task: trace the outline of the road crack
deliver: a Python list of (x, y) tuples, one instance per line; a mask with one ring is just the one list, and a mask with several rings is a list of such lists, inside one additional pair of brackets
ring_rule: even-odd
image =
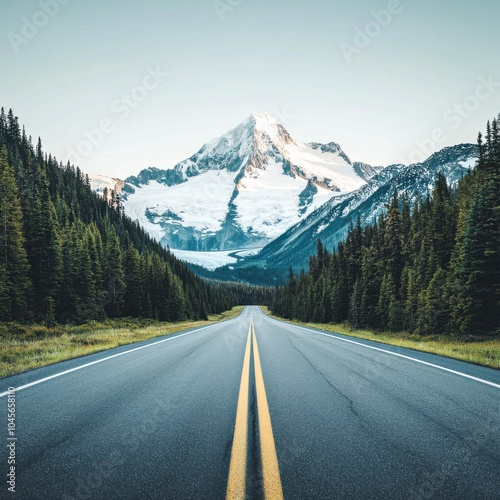
[(350, 411), (361, 421), (362, 420), (360, 416), (355, 408), (353, 400), (350, 398), (335, 386), (311, 361), (295, 344), (292, 340), (289, 341), (294, 348), (307, 362), (316, 373), (337, 393), (345, 399), (348, 403)]

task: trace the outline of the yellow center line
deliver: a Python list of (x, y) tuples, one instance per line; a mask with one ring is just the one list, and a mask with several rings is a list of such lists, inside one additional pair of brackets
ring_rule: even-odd
[(235, 428), (234, 432), (230, 463), (228, 482), (226, 494), (226, 499), (231, 500), (245, 500), (246, 478), (247, 448), (249, 389), (250, 354), (251, 346), (251, 336), (252, 330), (250, 325), (248, 333), (240, 386), (237, 408)]
[(284, 498), (283, 494), (278, 461), (272, 427), (270, 414), (266, 394), (255, 330), (252, 319), (251, 325), (253, 340), (254, 364), (256, 388), (260, 442), (263, 480), (264, 486), (264, 495), (266, 500), (279, 500)]

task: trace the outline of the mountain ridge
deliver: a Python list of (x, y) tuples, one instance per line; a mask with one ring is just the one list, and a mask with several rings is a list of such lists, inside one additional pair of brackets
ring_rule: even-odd
[[(306, 268), (309, 256), (315, 253), (315, 240), (320, 237), (329, 248), (334, 248), (344, 237), (350, 224), (360, 215), (363, 224), (372, 223), (383, 211), (394, 191), (425, 197), (438, 173), (442, 172), (453, 186), (477, 160), (477, 147), (469, 143), (443, 148), (423, 162), (411, 165), (395, 164), (383, 167), (351, 161), (337, 142), (307, 144), (294, 140), (283, 126), (266, 114), (253, 114), (239, 125), (221, 136), (208, 142), (189, 158), (166, 170), (152, 167), (143, 170), (136, 176), (127, 178), (122, 190), (126, 213), (143, 225), (149, 233), (165, 246), (185, 253), (215, 251), (237, 251), (227, 265), (219, 269), (226, 278), (238, 279), (238, 270), (253, 268), (279, 269), (278, 274), (291, 265), (295, 269)], [(340, 190), (345, 172), (349, 173), (357, 188)], [(302, 153), (315, 155), (319, 165), (313, 161), (302, 164), (297, 159)], [(293, 197), (292, 211), (286, 204), (286, 198), (292, 192)], [(248, 255), (243, 249), (254, 249)]]
[(316, 239), (320, 239), (331, 251), (345, 236), (349, 227), (359, 216), (363, 225), (372, 223), (380, 215), (385, 212), (385, 208), (396, 191), (401, 194), (405, 193), (411, 198), (415, 196), (425, 197), (431, 188), (436, 177), (440, 173), (444, 174), (451, 186), (455, 186), (465, 173), (474, 167), (478, 157), (477, 144), (461, 144), (455, 146), (447, 147), (435, 153), (423, 162), (406, 166), (399, 164), (390, 165), (372, 178), (370, 182), (353, 192), (330, 200), (265, 247), (255, 256), (248, 257), (244, 262), (249, 266), (285, 268), (292, 265), (296, 270), (307, 267), (308, 258), (315, 253)]
[(126, 179), (122, 194), (126, 213), (139, 222), (165, 246), (183, 250), (225, 250), (261, 247), (267, 244), (333, 196), (353, 190), (365, 184), (381, 168), (352, 162), (337, 143), (303, 143), (292, 138), (285, 127), (264, 112), (252, 115), (230, 131), (206, 143), (192, 156), (169, 169), (150, 167)]

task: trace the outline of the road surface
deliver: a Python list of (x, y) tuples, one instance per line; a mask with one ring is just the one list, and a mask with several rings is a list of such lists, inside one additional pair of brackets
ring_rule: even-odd
[[(239, 317), (222, 323), (76, 359), (0, 380), (2, 484), (0, 498), (34, 499), (215, 499), (234, 498), (299, 499), (500, 498), (500, 372), (432, 355), (308, 329), (273, 320), (256, 307), (247, 307)], [(16, 417), (9, 428), (8, 411)], [(10, 477), (9, 457), (15, 461)], [(7, 489), (14, 483), (15, 494)]]

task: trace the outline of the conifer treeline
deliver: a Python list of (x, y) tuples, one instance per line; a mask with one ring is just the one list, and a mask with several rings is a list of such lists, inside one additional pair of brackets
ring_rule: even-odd
[(438, 176), (431, 196), (424, 200), (410, 200), (405, 196), (394, 195), (385, 215), (374, 225), (362, 228), (359, 221), (350, 230), (346, 239), (334, 253), (329, 254), (319, 240), (317, 246), (317, 255), (310, 259), (309, 272), (296, 277), (291, 270), (289, 285), (279, 289), (272, 308), (275, 313), (286, 318), (323, 323), (348, 321), (354, 326), (429, 334), (500, 335), (500, 118), (488, 124), (485, 144), (480, 133), (478, 139), (479, 159), (476, 169), (464, 177), (456, 190), (451, 190), (443, 176)]
[(6, 115), (2, 109), (0, 115), (0, 321), (81, 322), (121, 316), (145, 317), (168, 321), (180, 320), (184, 318), (206, 318), (207, 314), (230, 309), (238, 300), (238, 288), (229, 290), (219, 285), (209, 285), (189, 271), (187, 267), (147, 235), (142, 228), (125, 216), (118, 196), (114, 193), (107, 202), (93, 193), (87, 176), (69, 163), (64, 166), (42, 151), (41, 141), (35, 148), (11, 110)]

